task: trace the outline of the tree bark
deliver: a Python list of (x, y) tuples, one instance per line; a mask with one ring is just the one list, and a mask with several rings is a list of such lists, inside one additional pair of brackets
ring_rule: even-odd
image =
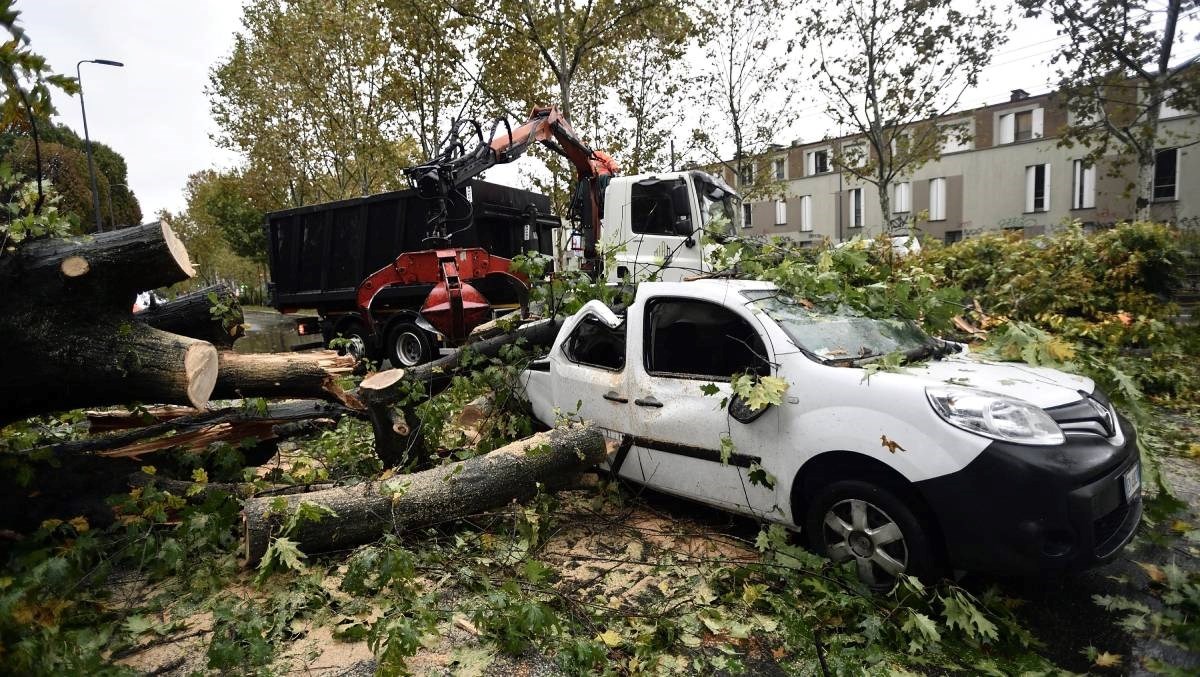
[(347, 373), (353, 369), (355, 361), (352, 356), (339, 356), (331, 350), (314, 353), (262, 354), (246, 354), (224, 351), (219, 354), (219, 370), (215, 386), (211, 395), (212, 399), (235, 399), (253, 397), (287, 397), (320, 398), (338, 402), (354, 409), (363, 408), (358, 400), (343, 390), (337, 382), (337, 373)]
[[(228, 284), (218, 284), (182, 295), (170, 301), (152, 306), (134, 314), (134, 318), (160, 330), (210, 342), (215, 346), (225, 349), (232, 348), (234, 342), (244, 334), (244, 317), (236, 293)], [(217, 302), (229, 308), (229, 312), (221, 317), (214, 317), (211, 311), (213, 304), (210, 294), (216, 298)]]
[(152, 224), (70, 239), (33, 241), (0, 256), (0, 339), (0, 371), (7, 379), (0, 393), (0, 425), (38, 414), (88, 406), (142, 402), (185, 404), (197, 407), (205, 405), (217, 379), (217, 352), (211, 344), (161, 331), (132, 320), (131, 307), (136, 293), (186, 280), (195, 273), (180, 242), (166, 225)]
[(549, 481), (602, 462), (608, 450), (604, 437), (596, 428), (584, 427), (543, 432), (479, 457), (387, 480), (285, 497), (286, 512), (272, 510), (276, 498), (255, 498), (245, 501), (243, 512), (243, 555), (247, 566), (257, 565), (285, 520), (304, 502), (334, 511), (319, 521), (302, 522), (286, 537), (297, 542), (303, 552), (312, 553), (349, 547), (377, 539), (386, 532), (400, 532), (453, 520), (505, 505), (511, 501), (530, 499)]

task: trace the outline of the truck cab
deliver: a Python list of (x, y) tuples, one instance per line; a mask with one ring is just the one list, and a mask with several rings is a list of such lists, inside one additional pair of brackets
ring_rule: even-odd
[(604, 192), (601, 237), (604, 249), (615, 252), (615, 263), (604, 272), (608, 282), (652, 280), (678, 281), (689, 275), (707, 272), (707, 254), (713, 244), (737, 233), (741, 215), (739, 195), (720, 178), (701, 171), (692, 170), (611, 178)]

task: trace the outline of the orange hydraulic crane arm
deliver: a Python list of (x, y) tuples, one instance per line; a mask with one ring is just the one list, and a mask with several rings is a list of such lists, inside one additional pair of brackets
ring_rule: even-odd
[[(585, 211), (589, 223), (583, 224), (585, 245), (584, 252), (585, 262), (596, 259), (596, 245), (600, 237), (600, 193), (599, 176), (616, 174), (618, 167), (606, 153), (593, 150), (580, 140), (565, 116), (555, 107), (534, 108), (527, 122), (514, 130), (502, 119), (494, 122), (488, 141), (483, 138), (482, 128), (477, 122), (466, 120), (456, 121), (441, 152), (427, 163), (405, 170), (410, 182), (421, 197), (431, 201), (428, 222), (431, 239), (446, 241), (447, 200), (450, 192), (463, 183), (495, 165), (511, 162), (524, 154), (531, 143), (539, 142), (568, 159), (575, 168), (578, 180), (587, 184), (587, 199), (590, 203)], [(463, 142), (464, 128), (478, 139), (477, 145), (468, 152)], [(506, 129), (500, 134), (501, 124)]]

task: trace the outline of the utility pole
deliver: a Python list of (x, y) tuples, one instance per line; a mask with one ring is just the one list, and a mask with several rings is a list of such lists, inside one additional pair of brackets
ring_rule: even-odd
[(79, 91), (85, 138), (85, 148), (87, 157), (92, 196), (94, 221), (97, 232), (102, 232), (102, 227), (98, 190), (93, 158), (92, 147), (87, 122), (81, 74), (81, 64), (88, 63), (118, 67), (124, 67), (123, 63), (111, 60), (100, 59), (77, 61), (77, 81), (79, 85)]

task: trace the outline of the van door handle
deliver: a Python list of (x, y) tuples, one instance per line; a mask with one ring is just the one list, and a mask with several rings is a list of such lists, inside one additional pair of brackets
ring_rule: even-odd
[(648, 396), (650, 397), (635, 399), (635, 404), (639, 406), (658, 408), (663, 407), (663, 403), (652, 396)]
[(628, 398), (623, 397), (613, 389), (603, 395), (603, 398), (609, 401), (616, 403), (628, 403)]

